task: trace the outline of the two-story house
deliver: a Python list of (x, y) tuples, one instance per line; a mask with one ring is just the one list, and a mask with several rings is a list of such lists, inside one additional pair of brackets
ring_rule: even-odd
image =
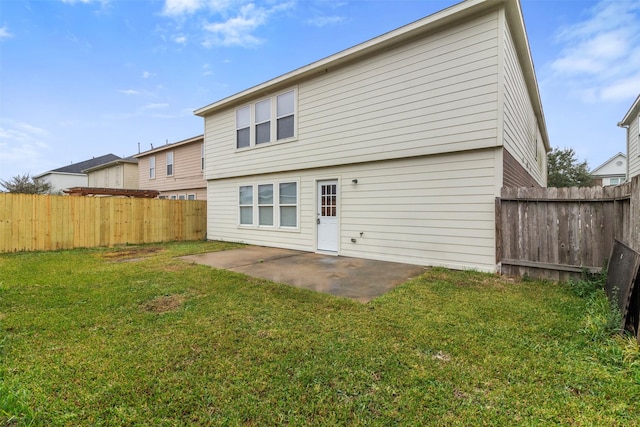
[(107, 154), (102, 156), (94, 157), (90, 159), (51, 170), (34, 176), (34, 178), (42, 180), (51, 184), (52, 188), (51, 193), (61, 193), (65, 190), (74, 187), (86, 187), (88, 184), (88, 176), (84, 171), (91, 168), (120, 159), (120, 157), (113, 154)]
[(195, 114), (204, 118), (206, 152), (216, 154), (205, 159), (208, 188), (208, 238), (348, 256), (465, 269), (496, 271), (495, 202), (502, 186), (546, 186), (546, 153), (551, 149), (520, 5), (517, 0), (469, 0), (196, 110)]
[(631, 107), (618, 126), (626, 128), (627, 132), (627, 179), (630, 179), (636, 176), (640, 176), (640, 94)]
[(204, 137), (200, 135), (173, 143), (159, 146), (133, 156), (138, 160), (138, 183), (140, 188), (158, 190), (160, 198), (184, 200), (207, 200), (207, 184), (204, 178)]

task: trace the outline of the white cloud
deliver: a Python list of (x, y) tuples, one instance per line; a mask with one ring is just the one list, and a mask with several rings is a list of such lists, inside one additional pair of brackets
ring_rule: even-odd
[(148, 71), (144, 71), (141, 76), (144, 79), (146, 79), (152, 76), (153, 75), (149, 72)]
[(128, 89), (124, 90), (119, 90), (117, 91), (126, 95), (136, 95), (140, 94), (140, 92), (136, 90), (131, 89)]
[(237, 16), (231, 18), (223, 22), (217, 22), (205, 24), (203, 29), (209, 34), (203, 45), (207, 47), (216, 45), (227, 46), (254, 46), (259, 44), (263, 41), (252, 34), (254, 30), (265, 23), (269, 14), (264, 8), (257, 7), (251, 3), (241, 7)]
[(168, 103), (151, 103), (142, 107), (142, 110), (153, 110), (166, 108), (170, 107)]
[(586, 19), (560, 30), (556, 36), (556, 40), (562, 47), (560, 55), (550, 65), (558, 79), (566, 79), (567, 87), (579, 95), (585, 102), (595, 102), (603, 100), (619, 100), (637, 96), (640, 85), (640, 14), (640, 2), (631, 0), (603, 0), (588, 11), (589, 15)]
[[(175, 22), (174, 34), (167, 39), (179, 44), (185, 44), (190, 40), (202, 40), (202, 45), (206, 47), (219, 46), (238, 46), (249, 47), (256, 46), (264, 41), (254, 34), (258, 28), (266, 24), (270, 16), (278, 12), (291, 8), (295, 4), (293, 0), (281, 2), (274, 0), (267, 2), (267, 6), (261, 6), (250, 0), (165, 0), (162, 9), (162, 15), (173, 18)], [(191, 32), (187, 29), (197, 29)]]
[[(15, 121), (4, 119), (2, 128), (0, 126), (0, 164), (3, 164), (2, 173), (8, 175), (1, 178), (8, 179), (12, 176), (32, 172), (39, 173), (46, 162), (46, 153), (50, 148), (46, 141), (50, 134), (47, 130), (38, 127), (24, 122)], [(20, 170), (25, 164), (37, 167), (37, 171)]]
[(163, 14), (169, 16), (177, 16), (185, 14), (189, 14), (193, 13), (203, 7), (205, 2), (202, 0), (166, 0), (162, 12)]
[(333, 25), (338, 24), (345, 21), (345, 18), (342, 16), (321, 16), (307, 20), (307, 23), (314, 26), (322, 28), (328, 25)]
[(78, 3), (86, 4), (95, 3), (101, 3), (103, 4), (108, 3), (108, 0), (61, 0), (63, 3), (72, 5)]
[(179, 35), (174, 36), (173, 41), (179, 44), (186, 44), (187, 40), (187, 38), (185, 35), (181, 34)]
[(2, 26), (4, 27), (0, 27), (0, 41), (13, 37), (13, 34), (9, 32), (9, 31), (6, 26)]

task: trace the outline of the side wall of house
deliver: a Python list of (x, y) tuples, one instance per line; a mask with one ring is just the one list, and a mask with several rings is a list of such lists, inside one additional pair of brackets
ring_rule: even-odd
[(627, 152), (628, 170), (629, 172), (628, 177), (629, 181), (632, 177), (640, 175), (640, 115), (637, 115), (628, 128), (627, 139)]
[(66, 189), (74, 187), (86, 187), (88, 184), (88, 180), (87, 175), (58, 173), (54, 172), (44, 177), (43, 178), (53, 186), (51, 192), (55, 194), (59, 193)]
[(547, 156), (540, 130), (532, 105), (531, 99), (527, 90), (522, 69), (519, 62), (511, 33), (509, 27), (505, 21), (504, 32), (503, 53), (504, 57), (503, 82), (503, 136), (505, 149), (519, 164), (521, 168), (505, 159), (505, 169), (509, 166), (510, 170), (505, 170), (505, 179), (509, 174), (520, 177), (522, 168), (532, 179), (526, 178), (512, 184), (519, 186), (530, 186), (533, 181), (539, 186), (546, 186), (547, 178)]
[[(474, 268), (484, 271), (495, 271), (495, 231), (494, 224), (495, 170), (501, 159), (500, 148), (367, 163), (216, 180), (210, 180), (208, 188), (208, 239), (240, 242), (310, 251), (316, 251), (316, 232), (317, 180), (338, 179), (339, 255), (446, 267), (459, 269)], [(299, 227), (295, 230), (279, 230), (273, 227), (239, 226), (239, 186), (298, 181), (299, 191)]]
[[(235, 111), (239, 104), (205, 118), (205, 136), (208, 152), (215, 153), (215, 157), (207, 159), (206, 179), (211, 179), (393, 159), (495, 147), (503, 143), (498, 136), (498, 97), (499, 53), (498, 10), (488, 13), (366, 58), (340, 68), (330, 69), (292, 87), (297, 89), (297, 135), (290, 141), (266, 143), (259, 146), (237, 149), (235, 139)], [(259, 95), (263, 97), (281, 94), (284, 90), (275, 93)]]
[[(160, 150), (139, 157), (138, 169), (139, 185), (141, 189), (151, 189), (160, 191), (162, 193), (185, 193), (186, 190), (201, 189), (206, 188), (206, 182), (201, 164), (202, 142), (198, 141), (196, 142)], [(172, 175), (167, 175), (167, 153), (173, 152), (173, 162)], [(149, 172), (150, 157), (155, 156), (155, 178), (151, 180)]]
[(123, 187), (124, 169), (122, 164), (117, 164), (94, 171), (88, 173), (88, 187), (111, 188), (119, 189), (127, 187)]
[(138, 165), (131, 163), (123, 163), (124, 171), (123, 173), (124, 177), (123, 188), (128, 189), (139, 189), (139, 178)]

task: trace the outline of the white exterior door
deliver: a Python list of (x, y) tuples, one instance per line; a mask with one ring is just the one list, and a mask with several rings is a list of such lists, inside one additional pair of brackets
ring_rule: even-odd
[(337, 206), (338, 198), (337, 188), (338, 180), (332, 180), (328, 181), (318, 181), (317, 220), (317, 250), (338, 252), (338, 210)]

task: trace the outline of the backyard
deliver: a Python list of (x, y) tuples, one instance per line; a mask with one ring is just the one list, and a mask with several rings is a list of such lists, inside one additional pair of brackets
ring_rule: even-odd
[(602, 292), (576, 292), (576, 286), (551, 282), (512, 279), (488, 274), (435, 268), (366, 304), (186, 262), (175, 257), (237, 247), (213, 241), (47, 252), (0, 254), (0, 422), (10, 426), (123, 425), (434, 425), (640, 425), (640, 351), (634, 338), (611, 335), (615, 321)]

